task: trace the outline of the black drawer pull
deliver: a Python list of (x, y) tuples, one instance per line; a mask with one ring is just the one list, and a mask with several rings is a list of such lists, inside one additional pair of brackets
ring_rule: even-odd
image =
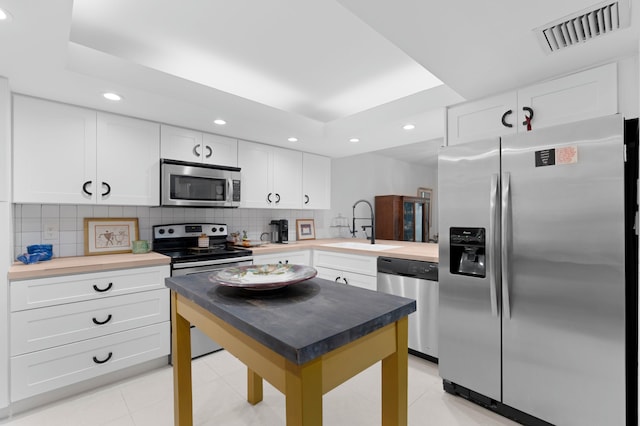
[(112, 352), (109, 352), (108, 356), (103, 360), (98, 360), (97, 357), (94, 356), (93, 359), (94, 363), (98, 364), (102, 364), (105, 363), (110, 360), (113, 354)]
[(94, 318), (92, 318), (93, 323), (97, 325), (103, 325), (107, 323), (112, 319), (112, 315), (110, 313), (106, 319), (107, 320), (101, 321), (97, 320), (94, 316)]
[(95, 285), (93, 285), (94, 290), (97, 292), (105, 292), (111, 289), (113, 285), (113, 284), (111, 281), (106, 288), (102, 289), (101, 289)]

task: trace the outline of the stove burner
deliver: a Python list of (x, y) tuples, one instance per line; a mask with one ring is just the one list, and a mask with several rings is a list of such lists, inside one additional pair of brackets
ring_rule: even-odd
[[(153, 251), (172, 257), (172, 263), (180, 263), (184, 262), (229, 259), (252, 256), (252, 251), (230, 245), (226, 240), (227, 234), (227, 226), (223, 224), (190, 224), (157, 225), (153, 227)], [(198, 237), (202, 234), (206, 234), (210, 240), (210, 246), (204, 248), (198, 247)]]

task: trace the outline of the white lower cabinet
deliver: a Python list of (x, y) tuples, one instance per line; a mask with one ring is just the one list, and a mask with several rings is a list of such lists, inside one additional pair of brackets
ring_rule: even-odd
[(300, 251), (292, 251), (273, 254), (258, 255), (254, 256), (253, 263), (257, 265), (260, 264), (277, 264), (281, 263), (286, 264), (290, 264), (311, 265), (311, 256), (309, 250), (302, 250)]
[(164, 267), (149, 267), (102, 272), (40, 278), (13, 282), (10, 288), (11, 308), (12, 312), (23, 310), (94, 299), (157, 289), (165, 289), (164, 278), (169, 276), (169, 266)]
[(319, 267), (315, 267), (318, 273), (317, 277), (348, 285), (352, 285), (357, 287), (364, 288), (371, 290), (376, 290), (377, 286), (377, 278), (373, 276), (348, 272), (329, 268)]
[(168, 355), (170, 343), (170, 327), (168, 322), (165, 322), (109, 335), (13, 357), (11, 359), (11, 400), (17, 401), (127, 367)]
[(358, 255), (336, 252), (315, 250), (313, 257), (313, 265), (318, 272), (318, 277), (375, 291), (377, 288), (377, 256)]
[(10, 337), (11, 345), (11, 402), (18, 401), (168, 355), (170, 351), (170, 311), (169, 292), (163, 281), (171, 273), (167, 265), (12, 281), (10, 285), (11, 313)]
[(11, 319), (13, 332), (11, 336), (11, 355), (13, 356), (100, 336), (109, 333), (113, 333), (165, 321), (169, 318), (169, 302), (166, 289), (137, 293), (129, 295), (102, 298), (83, 302), (50, 306), (45, 308), (28, 310), (13, 313)]

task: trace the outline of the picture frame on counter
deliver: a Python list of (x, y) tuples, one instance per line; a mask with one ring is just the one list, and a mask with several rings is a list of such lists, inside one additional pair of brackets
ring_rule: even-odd
[(313, 219), (296, 219), (296, 240), (315, 240), (315, 225)]
[(139, 231), (138, 222), (138, 218), (84, 218), (84, 249), (85, 255), (96, 255), (126, 253), (132, 253), (133, 241), (138, 240)]

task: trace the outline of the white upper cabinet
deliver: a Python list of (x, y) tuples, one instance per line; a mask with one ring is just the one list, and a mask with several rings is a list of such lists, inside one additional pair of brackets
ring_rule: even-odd
[(450, 107), (447, 112), (447, 144), (451, 145), (518, 132), (528, 131), (528, 117), (531, 130), (618, 113), (617, 64), (612, 63), (564, 77), (530, 86), (522, 89)]
[(532, 128), (536, 129), (608, 115), (616, 114), (618, 110), (617, 63), (612, 63), (603, 66), (525, 88), (518, 91), (519, 114), (518, 119), (520, 131), (526, 130), (525, 117), (528, 113), (523, 110), (523, 106), (529, 106), (533, 111)]
[(124, 205), (145, 205), (152, 206), (159, 205), (159, 181), (160, 177), (159, 162), (159, 153), (160, 129), (159, 124), (122, 116), (99, 112), (97, 130), (97, 177), (96, 181), (101, 183), (105, 190), (98, 196), (98, 202), (107, 204)]
[(256, 208), (268, 208), (299, 209), (303, 206), (301, 197), (302, 189), (302, 156), (301, 152), (240, 140), (238, 146), (238, 165), (241, 169), (242, 200), (241, 207)]
[(17, 203), (67, 203), (82, 204), (95, 203), (100, 186), (96, 184), (96, 128), (97, 124), (96, 111), (15, 95), (14, 100), (13, 153), (14, 163), (13, 176), (13, 201)]
[(19, 203), (152, 205), (159, 205), (159, 124), (105, 113), (99, 113), (94, 110), (15, 95), (14, 100), (14, 202)]
[(477, 101), (460, 104), (448, 109), (447, 120), (447, 136), (449, 145), (488, 138), (494, 136), (515, 133), (517, 128), (516, 123), (517, 118), (515, 113), (517, 97), (515, 91), (483, 99)]
[(175, 160), (233, 167), (237, 167), (238, 163), (238, 143), (236, 139), (226, 137), (167, 125), (161, 125), (161, 158)]
[(330, 209), (331, 199), (331, 162), (330, 158), (307, 153), (302, 153), (302, 164), (303, 182), (302, 186), (303, 192), (303, 209)]

